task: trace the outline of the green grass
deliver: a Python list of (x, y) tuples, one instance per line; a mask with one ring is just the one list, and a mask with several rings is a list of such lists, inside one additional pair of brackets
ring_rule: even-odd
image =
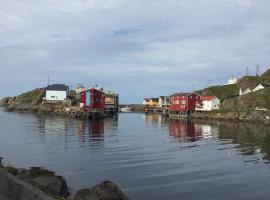
[(208, 95), (212, 95), (216, 96), (222, 101), (236, 95), (238, 95), (239, 91), (239, 89), (237, 85), (235, 84), (231, 84), (233, 85), (214, 86), (212, 86), (203, 90), (199, 91), (197, 91), (198, 94), (206, 96)]
[(254, 92), (241, 96), (235, 98), (224, 100), (222, 104), (222, 108), (226, 108), (238, 110), (254, 110), (256, 107), (270, 109), (270, 90), (269, 88), (265, 90), (261, 90)]
[(46, 90), (38, 88), (40, 89), (35, 89), (29, 92), (24, 93), (18, 96), (17, 95), (16, 102), (21, 103), (38, 103), (42, 101), (42, 99), (45, 95), (45, 91)]

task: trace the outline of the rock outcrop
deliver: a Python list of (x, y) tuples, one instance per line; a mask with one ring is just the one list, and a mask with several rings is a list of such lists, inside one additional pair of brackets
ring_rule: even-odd
[(117, 185), (110, 181), (105, 181), (89, 189), (83, 189), (77, 192), (76, 196), (75, 196), (74, 200), (128, 200), (128, 199), (125, 195), (119, 188)]
[(199, 112), (193, 113), (191, 114), (191, 118), (198, 119), (209, 119), (224, 120), (243, 121), (247, 121), (251, 122), (254, 121), (258, 122), (262, 122), (265, 124), (270, 124), (270, 112), (264, 111), (214, 111), (210, 112)]
[(28, 170), (24, 169), (19, 169), (9, 166), (4, 168), (6, 169), (6, 170), (14, 175), (18, 178), (38, 188), (47, 194), (55, 198), (67, 198), (69, 195), (68, 187), (66, 182), (64, 178), (61, 176), (55, 175), (55, 173), (51, 171), (38, 167), (33, 167)]

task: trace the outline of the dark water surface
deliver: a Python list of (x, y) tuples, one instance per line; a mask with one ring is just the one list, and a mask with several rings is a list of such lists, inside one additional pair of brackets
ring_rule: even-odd
[(119, 184), (125, 193), (133, 200), (141, 200), (148, 199), (152, 200), (205, 199), (209, 200), (226, 199), (270, 199), (270, 128), (259, 124), (249, 123), (184, 121), (170, 120), (157, 115), (131, 114), (119, 114), (118, 118), (101, 120), (95, 122), (36, 115), (32, 114), (8, 113), (0, 111), (0, 156), (5, 157), (4, 162), (20, 167), (43, 166), (64, 176), (73, 190), (91, 186), (105, 179), (109, 179)]

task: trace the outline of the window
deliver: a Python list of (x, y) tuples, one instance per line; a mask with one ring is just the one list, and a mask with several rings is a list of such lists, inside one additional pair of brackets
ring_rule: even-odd
[(56, 96), (51, 96), (52, 99), (56, 98), (54, 97)]
[(186, 104), (186, 100), (182, 100), (182, 104)]

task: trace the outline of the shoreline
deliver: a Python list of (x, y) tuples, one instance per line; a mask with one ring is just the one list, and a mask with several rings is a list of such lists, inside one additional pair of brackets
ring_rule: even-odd
[[(219, 121), (222, 120), (238, 122), (257, 122), (262, 123), (266, 125), (270, 125), (270, 111), (248, 110), (224, 110), (220, 110), (203, 112), (197, 112), (191, 113), (189, 117), (180, 117), (176, 119), (196, 119), (215, 120)], [(53, 104), (47, 103), (44, 107), (44, 103), (41, 107), (40, 105), (40, 110), (35, 107), (30, 108), (29, 106), (21, 105), (21, 107), (11, 107), (0, 105), (0, 109), (1, 107), (4, 112), (31, 113), (39, 115), (43, 115), (63, 117), (71, 118), (76, 119), (96, 119), (96, 117), (90, 117), (90, 118), (85, 115), (77, 115), (76, 112), (79, 108), (72, 108), (67, 110), (61, 106), (54, 110), (55, 106), (60, 104)], [(104, 116), (98, 118), (107, 118), (115, 116), (115, 114), (106, 113)], [(132, 113), (146, 113), (139, 111), (132, 111)], [(150, 114), (163, 114), (161, 113), (147, 113)], [(169, 118), (169, 116), (163, 115)], [(175, 119), (173, 116), (171, 119)]]
[(129, 200), (129, 198), (123, 193), (118, 185), (113, 182), (109, 180), (105, 180), (89, 188), (84, 188), (72, 193), (72, 188), (69, 187), (64, 177), (59, 175), (52, 171), (46, 169), (42, 167), (31, 167), (28, 169), (15, 167), (9, 164), (7, 165), (3, 165), (1, 157), (0, 162), (0, 197), (7, 200), (73, 200), (109, 200), (113, 199), (118, 200)]

